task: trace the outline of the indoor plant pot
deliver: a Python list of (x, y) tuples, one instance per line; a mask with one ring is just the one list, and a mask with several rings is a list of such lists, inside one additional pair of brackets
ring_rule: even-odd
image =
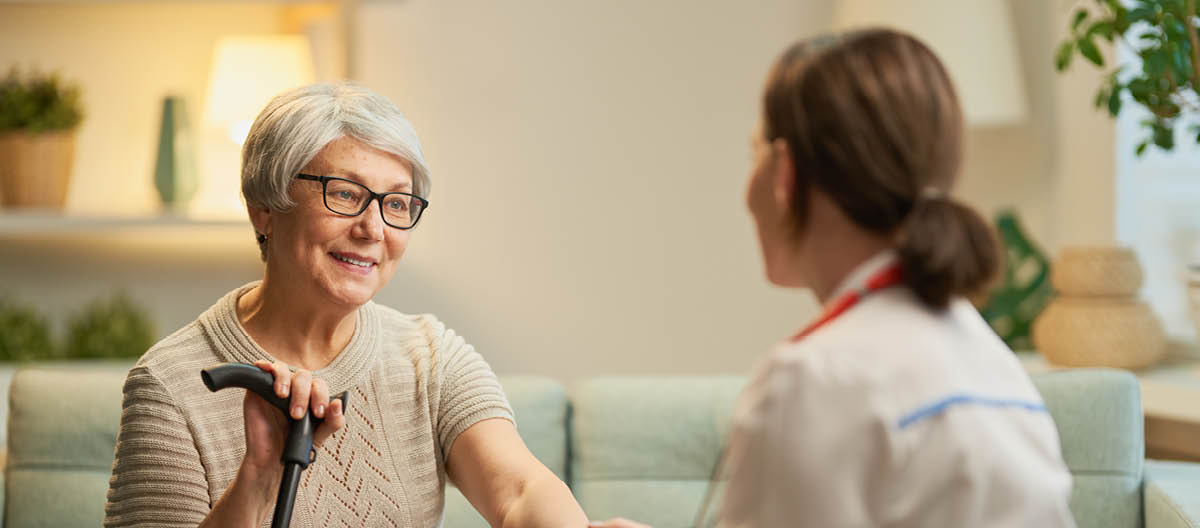
[(56, 76), (32, 75), (23, 80), (14, 69), (0, 84), (0, 196), (5, 207), (61, 209), (64, 205), (74, 162), (75, 142), (75, 131), (82, 118), (77, 88), (60, 83)]
[(0, 135), (0, 194), (6, 207), (61, 209), (64, 205), (74, 160), (75, 131), (70, 130), (38, 133), (24, 132), (5, 132)]

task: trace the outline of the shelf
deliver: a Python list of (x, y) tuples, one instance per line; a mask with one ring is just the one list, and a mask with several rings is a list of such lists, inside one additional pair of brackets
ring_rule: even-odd
[(17, 212), (1, 211), (0, 216), (0, 258), (24, 251), (37, 251), (42, 254), (107, 256), (117, 258), (136, 258), (140, 256), (174, 255), (184, 257), (211, 257), (258, 258), (254, 248), (252, 228), (247, 220), (221, 219), (199, 219), (169, 214), (137, 216), (79, 215), (48, 212)]
[(161, 233), (185, 231), (232, 231), (243, 232), (250, 227), (248, 220), (220, 219), (197, 219), (181, 215), (165, 214), (149, 216), (115, 216), (63, 214), (41, 211), (37, 212), (0, 212), (0, 238), (50, 238), (129, 233)]

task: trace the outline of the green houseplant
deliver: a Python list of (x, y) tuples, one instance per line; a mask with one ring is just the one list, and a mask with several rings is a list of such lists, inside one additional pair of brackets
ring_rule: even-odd
[[(1135, 149), (1139, 156), (1151, 145), (1166, 151), (1174, 149), (1176, 128), (1185, 126), (1194, 139), (1200, 143), (1200, 123), (1187, 115), (1196, 116), (1200, 106), (1200, 39), (1197, 34), (1196, 0), (1096, 0), (1082, 3), (1071, 18), (1068, 38), (1059, 46), (1056, 56), (1056, 69), (1063, 71), (1070, 67), (1074, 57), (1079, 56), (1100, 68), (1109, 70), (1095, 96), (1095, 106), (1105, 108), (1114, 118), (1121, 113), (1127, 100), (1147, 109), (1149, 116), (1142, 122), (1148, 135)], [(1098, 43), (1102, 40), (1126, 47), (1140, 58), (1140, 65), (1114, 65), (1116, 61), (1105, 58)]]
[(106, 299), (98, 299), (87, 306), (70, 320), (64, 348), (72, 358), (136, 358), (152, 346), (156, 335), (153, 323), (145, 310), (124, 293), (118, 293)]
[(78, 87), (62, 82), (57, 75), (30, 74), (24, 77), (14, 68), (0, 83), (0, 195), (5, 206), (60, 209), (64, 204), (74, 158), (75, 130), (83, 116)]
[(26, 361), (50, 358), (56, 356), (56, 350), (51, 341), (48, 324), (45, 318), (36, 311), (33, 307), (10, 298), (0, 298), (0, 361)]

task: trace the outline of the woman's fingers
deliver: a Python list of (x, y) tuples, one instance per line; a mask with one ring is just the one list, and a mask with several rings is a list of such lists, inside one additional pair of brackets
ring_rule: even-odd
[(293, 374), (285, 363), (280, 362), (270, 363), (263, 361), (256, 361), (255, 365), (264, 370), (273, 373), (275, 378), (274, 389), (276, 396), (283, 398), (289, 397)]
[(626, 519), (618, 517), (604, 521), (590, 521), (588, 526), (591, 528), (650, 528), (650, 526)]
[(317, 378), (312, 381), (312, 390), (310, 398), (310, 406), (315, 417), (318, 418), (324, 418), (326, 409), (329, 403), (329, 393), (328, 386), (324, 379)]
[(299, 419), (303, 417), (309, 408), (310, 404), (310, 395), (313, 382), (311, 372), (304, 370), (299, 370), (292, 375), (292, 385), (290, 407), (290, 414), (293, 419)]
[[(289, 409), (288, 413), (292, 419), (301, 419), (310, 408), (316, 418), (324, 418), (332, 410), (328, 384), (324, 379), (314, 378), (311, 372), (306, 370), (298, 370), (293, 373), (286, 364), (281, 362), (272, 363), (264, 360), (259, 360), (253, 364), (266, 372), (271, 372), (275, 378), (274, 391), (280, 398), (289, 398)], [(342, 426), (340, 424), (328, 431), (331, 432)], [(339, 412), (338, 420), (344, 421)]]
[(325, 419), (314, 433), (314, 444), (318, 447), (322, 446), (328, 438), (345, 424), (343, 404), (342, 399), (333, 399), (328, 405)]

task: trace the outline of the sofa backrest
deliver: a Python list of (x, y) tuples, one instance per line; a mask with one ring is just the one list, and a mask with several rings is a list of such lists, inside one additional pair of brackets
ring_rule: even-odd
[[(619, 378), (595, 379), (583, 382), (572, 391), (573, 427), (571, 447), (573, 491), (592, 519), (625, 516), (663, 528), (693, 526), (714, 463), (729, 426), (730, 411), (744, 378)], [(1032, 377), (1057, 424), (1065, 460), (1075, 479), (1071, 507), (1079, 526), (1141, 527), (1141, 488), (1144, 451), (1141, 406), (1136, 378), (1126, 371), (1089, 369), (1038, 374)], [(709, 511), (719, 508), (720, 490), (718, 485)]]
[(15, 374), (10, 387), (8, 453), (5, 484), (4, 526), (15, 528), (82, 526), (99, 526), (103, 518), (104, 505), (121, 411), (122, 388), (127, 368), (88, 368), (22, 369)]
[(656, 377), (652, 378), (600, 378), (583, 381), (572, 389), (573, 423), (571, 442), (572, 491), (592, 519), (605, 519), (616, 516), (631, 518), (661, 528), (692, 526), (706, 491), (722, 445), (727, 434), (736, 396), (745, 382), (743, 377)]
[[(101, 526), (121, 410), (122, 387), (129, 364), (111, 363), (101, 366), (85, 365), (21, 369), (13, 378), (10, 389), (8, 462), (4, 481), (3, 526), (11, 528)], [(562, 384), (547, 378), (511, 376), (499, 378), (514, 410), (523, 439), (538, 459), (563, 479), (567, 473), (567, 394)], [(486, 527), (487, 523), (452, 486), (447, 488), (445, 523), (446, 528)]]
[[(691, 526), (728, 429), (734, 401), (745, 379), (738, 377), (597, 378), (577, 383), (568, 400), (563, 385), (546, 378), (500, 377), (513, 406), (521, 435), (536, 456), (569, 484), (590, 518), (629, 517), (663, 528)], [(100, 525), (120, 413), (124, 368), (21, 369), (13, 379), (10, 392), (9, 438), (3, 525), (12, 528)], [(1140, 527), (1143, 444), (1141, 408), (1136, 379), (1124, 371), (1080, 370), (1036, 375), (1034, 379), (1058, 425), (1065, 458), (1076, 480), (1071, 506), (1080, 526)], [(455, 489), (446, 490), (446, 528), (483, 527), (487, 525)]]
[(1056, 423), (1065, 460), (1073, 475), (1073, 488), (1071, 507), (1078, 526), (1137, 527), (1142, 525), (1142, 491), (1144, 451), (1143, 419), (1138, 382), (1128, 371), (1098, 369), (1053, 372), (1034, 375), (1033, 379)]

